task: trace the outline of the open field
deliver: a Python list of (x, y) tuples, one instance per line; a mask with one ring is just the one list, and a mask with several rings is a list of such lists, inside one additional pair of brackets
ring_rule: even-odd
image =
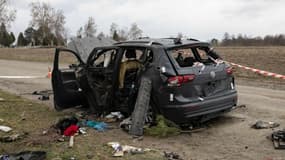
[[(221, 55), (225, 60), (242, 65), (279, 74), (285, 75), (285, 47), (219, 47), (215, 49), (221, 54)], [(236, 69), (235, 74), (239, 84), (254, 86), (263, 86), (272, 88), (277, 89), (285, 89), (285, 81), (278, 79), (270, 77), (265, 77), (261, 75), (235, 67)]]
[[(216, 49), (221, 55), (225, 60), (239, 64), (263, 70), (285, 75), (285, 47), (217, 47)], [(50, 48), (35, 48), (31, 49), (23, 48), (0, 48), (0, 59), (15, 60), (27, 61), (48, 62), (53, 62), (54, 50), (56, 49)], [(261, 76), (251, 72), (236, 68), (235, 74), (237, 79), (239, 83), (246, 85), (264, 86), (276, 89), (285, 89), (285, 84), (284, 80), (275, 79), (275, 78)], [(65, 62), (73, 62), (73, 58), (70, 56), (65, 54), (63, 58)], [(246, 81), (249, 79), (251, 81)]]

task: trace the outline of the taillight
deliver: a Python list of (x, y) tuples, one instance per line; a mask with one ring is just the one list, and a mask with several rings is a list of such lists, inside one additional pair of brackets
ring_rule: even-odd
[(178, 87), (182, 85), (184, 83), (189, 82), (195, 79), (195, 75), (193, 74), (189, 75), (177, 76), (169, 77), (168, 80), (168, 86), (178, 86)]
[(231, 75), (233, 72), (233, 68), (231, 67), (227, 67), (226, 69), (226, 73), (229, 75)]

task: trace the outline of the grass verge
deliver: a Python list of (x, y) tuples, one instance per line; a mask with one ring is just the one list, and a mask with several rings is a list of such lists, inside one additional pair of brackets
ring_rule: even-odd
[[(112, 157), (112, 149), (105, 143), (112, 141), (119, 141), (124, 144), (134, 145), (130, 137), (119, 129), (114, 129), (103, 132), (98, 132), (92, 129), (87, 129), (87, 135), (80, 135), (75, 137), (75, 146), (72, 148), (68, 148), (68, 142), (56, 142), (53, 136), (49, 135), (43, 135), (42, 133), (64, 116), (73, 115), (75, 111), (57, 112), (47, 106), (4, 92), (0, 90), (0, 98), (5, 99), (0, 101), (0, 118), (4, 121), (0, 121), (0, 125), (5, 125), (14, 129), (8, 133), (0, 132), (0, 137), (18, 133), (28, 132), (28, 136), (23, 139), (13, 142), (6, 143), (0, 142), (0, 154), (15, 153), (28, 150), (33, 151), (39, 150), (47, 152), (47, 159), (53, 159), (55, 158), (64, 160), (73, 157), (77, 159), (92, 159), (96, 160), (113, 159), (131, 159), (144, 160), (142, 159), (158, 160), (163, 158), (160, 153), (154, 152), (134, 155), (128, 154), (121, 158), (116, 158)], [(142, 142), (135, 145), (142, 148)]]

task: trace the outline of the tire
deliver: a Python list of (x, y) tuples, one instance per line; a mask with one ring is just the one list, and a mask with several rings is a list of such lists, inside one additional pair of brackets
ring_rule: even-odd
[(139, 136), (143, 135), (143, 129), (145, 121), (145, 118), (149, 107), (151, 92), (152, 85), (151, 84), (151, 80), (150, 80), (146, 78), (142, 78), (138, 93), (138, 94), (135, 105), (134, 110), (132, 114), (132, 123), (131, 127), (129, 131), (129, 134), (137, 136)]

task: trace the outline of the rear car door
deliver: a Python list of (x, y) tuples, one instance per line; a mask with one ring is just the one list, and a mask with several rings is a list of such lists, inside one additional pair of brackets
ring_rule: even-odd
[(121, 56), (121, 50), (117, 47), (98, 47), (93, 50), (89, 57), (87, 61), (86, 70), (88, 82), (91, 89), (92, 94), (88, 93), (87, 97), (89, 105), (96, 113), (108, 112), (108, 111), (112, 110), (112, 104), (115, 98), (114, 89), (118, 87), (118, 83), (119, 61)]
[[(82, 90), (79, 85), (78, 79), (78, 74), (83, 73), (84, 73), (84, 63), (78, 55), (74, 51), (67, 49), (56, 48), (54, 59), (54, 64), (52, 74), (52, 86), (54, 93), (54, 103), (55, 109), (60, 110), (80, 105), (82, 105), (84, 101), (84, 97), (82, 93)], [(80, 79), (83, 76), (86, 76), (81, 74), (81, 75)]]

